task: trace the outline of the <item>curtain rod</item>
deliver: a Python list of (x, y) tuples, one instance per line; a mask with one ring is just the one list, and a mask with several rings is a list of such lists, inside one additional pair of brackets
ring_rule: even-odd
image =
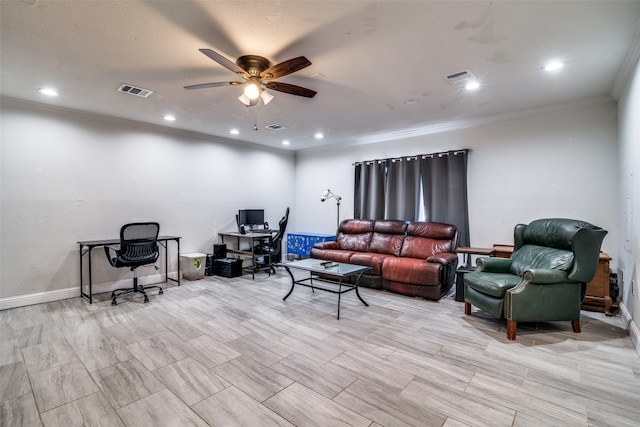
[(457, 150), (453, 150), (442, 152), (423, 154), (413, 155), (383, 159), (377, 159), (355, 162), (351, 165), (356, 165), (378, 163), (383, 163), (389, 161), (399, 161), (403, 159), (412, 160), (416, 160), (419, 158), (423, 159), (426, 158), (432, 158), (435, 156), (442, 157), (451, 154), (457, 155), (463, 153), (468, 153), (472, 151), (471, 149), (461, 149)]

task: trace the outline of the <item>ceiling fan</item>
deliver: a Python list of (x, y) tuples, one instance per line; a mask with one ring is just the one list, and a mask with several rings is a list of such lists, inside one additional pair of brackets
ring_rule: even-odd
[(264, 89), (269, 89), (289, 94), (310, 98), (316, 95), (315, 91), (302, 87), (286, 83), (278, 82), (272, 80), (294, 73), (312, 64), (305, 56), (296, 57), (272, 66), (266, 58), (255, 55), (247, 55), (239, 57), (235, 63), (216, 52), (210, 49), (198, 49), (206, 56), (238, 75), (242, 81), (235, 81), (208, 83), (185, 86), (184, 88), (190, 90), (232, 85), (246, 85), (244, 92), (238, 99), (247, 106), (255, 106), (260, 98), (266, 104), (274, 98)]

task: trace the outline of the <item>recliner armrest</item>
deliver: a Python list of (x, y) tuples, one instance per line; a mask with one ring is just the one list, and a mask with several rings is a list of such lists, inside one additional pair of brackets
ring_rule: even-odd
[(478, 267), (477, 271), (493, 273), (508, 273), (511, 265), (511, 259), (506, 258), (486, 257), (480, 257), (476, 261)]
[(565, 271), (554, 269), (531, 269), (526, 271), (523, 275), (523, 279), (528, 282), (532, 283), (541, 284), (550, 284), (570, 281), (567, 276), (567, 274)]
[(326, 242), (319, 242), (314, 244), (313, 248), (320, 249), (341, 249), (340, 245), (338, 242), (334, 241), (328, 241)]
[(447, 265), (453, 263), (454, 261), (457, 262), (457, 255), (452, 253), (440, 253), (428, 257), (426, 260), (428, 262), (439, 263), (443, 265)]

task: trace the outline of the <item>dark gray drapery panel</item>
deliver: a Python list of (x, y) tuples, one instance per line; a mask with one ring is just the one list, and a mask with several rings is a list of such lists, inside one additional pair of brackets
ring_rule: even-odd
[(373, 161), (356, 165), (355, 176), (354, 217), (358, 219), (378, 219), (384, 217), (385, 189), (386, 162)]
[(386, 178), (385, 207), (385, 211), (384, 218), (407, 220), (412, 221), (417, 219), (419, 215), (420, 185), (420, 164), (416, 157), (411, 158), (395, 159), (388, 162)]
[(469, 237), (468, 207), (467, 194), (467, 151), (450, 151), (450, 152), (437, 154), (420, 159), (420, 173), (422, 182), (425, 218), (428, 221), (442, 222), (457, 225), (459, 233), (459, 246), (469, 246), (470, 242)]
[[(467, 189), (467, 162), (469, 149), (428, 155), (422, 155), (393, 159), (369, 161), (355, 164), (355, 174), (354, 217), (362, 219), (395, 219), (436, 221), (457, 225), (459, 232), (459, 246), (470, 246), (469, 231)], [(425, 218), (420, 218), (420, 208), (424, 209)], [(423, 206), (419, 206), (422, 197)]]

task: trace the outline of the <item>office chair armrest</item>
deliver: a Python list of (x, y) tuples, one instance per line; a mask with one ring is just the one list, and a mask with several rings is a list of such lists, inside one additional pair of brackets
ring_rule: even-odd
[[(113, 246), (104, 246), (104, 250), (107, 258), (110, 264), (114, 267), (115, 267), (115, 261), (117, 257), (117, 254), (118, 248), (117, 248)], [(115, 257), (112, 257), (111, 252), (109, 251), (113, 251), (115, 253)]]

